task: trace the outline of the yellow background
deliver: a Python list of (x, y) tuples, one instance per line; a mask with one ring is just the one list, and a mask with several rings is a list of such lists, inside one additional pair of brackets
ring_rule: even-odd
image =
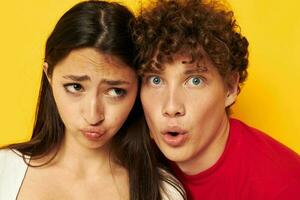
[[(238, 118), (253, 126), (264, 131), (296, 151), (300, 154), (300, 122), (298, 117), (300, 110), (300, 38), (300, 29), (299, 4), (297, 0), (290, 0), (286, 3), (279, 0), (229, 0), (229, 4), (234, 11), (238, 22), (242, 29), (242, 33), (247, 36), (250, 43), (250, 58), (249, 77), (233, 109), (233, 116)], [(43, 52), (46, 39), (57, 21), (64, 12), (79, 1), (73, 0), (31, 0), (25, 1), (11, 0), (2, 2), (0, 8), (0, 23), (1, 27), (0, 36), (0, 65), (1, 69), (0, 76), (1, 95), (0, 102), (0, 125), (1, 129), (0, 136), (0, 145), (22, 141), (29, 139), (34, 119), (34, 114), (42, 68)], [(139, 8), (140, 2), (133, 0), (122, 1), (132, 9)]]

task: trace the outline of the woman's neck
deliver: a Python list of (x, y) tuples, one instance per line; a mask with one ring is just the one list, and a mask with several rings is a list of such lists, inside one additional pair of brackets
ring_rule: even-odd
[(55, 155), (55, 158), (48, 164), (44, 167), (56, 167), (61, 169), (66, 170), (75, 175), (83, 178), (86, 177), (95, 177), (95, 175), (109, 174), (114, 172), (114, 171), (119, 169), (123, 167), (121, 167), (115, 163), (110, 151), (110, 147), (108, 144), (103, 146), (99, 148), (89, 148), (84, 146), (80, 144), (71, 137), (66, 136), (68, 135), (67, 133), (59, 148), (56, 155), (56, 150), (54, 150), (42, 159), (37, 161), (42, 163), (49, 160)]

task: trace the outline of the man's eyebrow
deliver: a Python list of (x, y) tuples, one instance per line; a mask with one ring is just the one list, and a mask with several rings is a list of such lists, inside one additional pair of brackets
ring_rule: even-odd
[(186, 75), (194, 74), (197, 73), (201, 73), (208, 72), (208, 68), (203, 66), (196, 66), (198, 67), (194, 67), (190, 69), (186, 69), (184, 73)]
[(85, 75), (81, 76), (75, 75), (67, 75), (62, 77), (66, 79), (71, 79), (71, 80), (80, 82), (83, 81), (90, 81), (91, 80), (89, 76)]
[(125, 85), (129, 85), (130, 83), (130, 82), (123, 80), (115, 80), (103, 79), (101, 82), (101, 84), (112, 85), (110, 86)]
[(163, 69), (161, 70), (149, 69), (145, 69), (147, 70), (142, 70), (138, 73), (141, 75), (150, 74), (162, 74), (164, 70)]

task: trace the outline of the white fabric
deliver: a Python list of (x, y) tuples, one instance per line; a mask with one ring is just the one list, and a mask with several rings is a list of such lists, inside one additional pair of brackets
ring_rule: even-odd
[(164, 170), (161, 170), (166, 177), (170, 180), (172, 180), (173, 184), (176, 184), (176, 186), (174, 186), (167, 182), (163, 181), (162, 184), (161, 192), (162, 196), (162, 200), (182, 200), (186, 199), (182, 196), (181, 191), (185, 197), (185, 195), (186, 195), (182, 185), (181, 186), (180, 182), (176, 179), (170, 174)]
[[(19, 153), (8, 149), (0, 150), (0, 200), (16, 200), (17, 196), (28, 167), (21, 156), (16, 153)], [(179, 191), (175, 189), (176, 188), (166, 182), (163, 182), (161, 191), (163, 200), (182, 200), (184, 199), (181, 195)], [(163, 170), (162, 170), (167, 176), (171, 177), (172, 176)], [(179, 184), (179, 182), (176, 183)]]
[(164, 190), (162, 191), (161, 189), (162, 199), (163, 200), (184, 200), (184, 199), (179, 191), (169, 184), (164, 182), (163, 187), (164, 185)]
[(4, 150), (0, 150), (0, 200), (15, 200), (17, 196), (18, 192), (26, 173), (27, 167), (28, 167), (21, 156), (11, 150), (7, 149), (2, 149)]

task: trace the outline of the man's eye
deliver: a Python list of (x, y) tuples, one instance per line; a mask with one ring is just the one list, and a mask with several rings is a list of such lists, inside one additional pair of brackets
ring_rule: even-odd
[(152, 77), (148, 77), (150, 78), (148, 79), (150, 84), (156, 85), (160, 85), (162, 81), (160, 77), (158, 76), (150, 76)]
[(69, 84), (65, 84), (64, 87), (65, 88), (67, 92), (73, 93), (82, 92), (83, 90), (83, 88), (80, 84), (76, 83), (71, 83)]
[(121, 97), (125, 95), (126, 94), (126, 90), (118, 88), (113, 88), (109, 90), (108, 90), (107, 94), (110, 96), (115, 97)]
[(191, 85), (192, 86), (198, 86), (203, 83), (203, 80), (199, 77), (192, 77), (188, 79), (187, 84)]

